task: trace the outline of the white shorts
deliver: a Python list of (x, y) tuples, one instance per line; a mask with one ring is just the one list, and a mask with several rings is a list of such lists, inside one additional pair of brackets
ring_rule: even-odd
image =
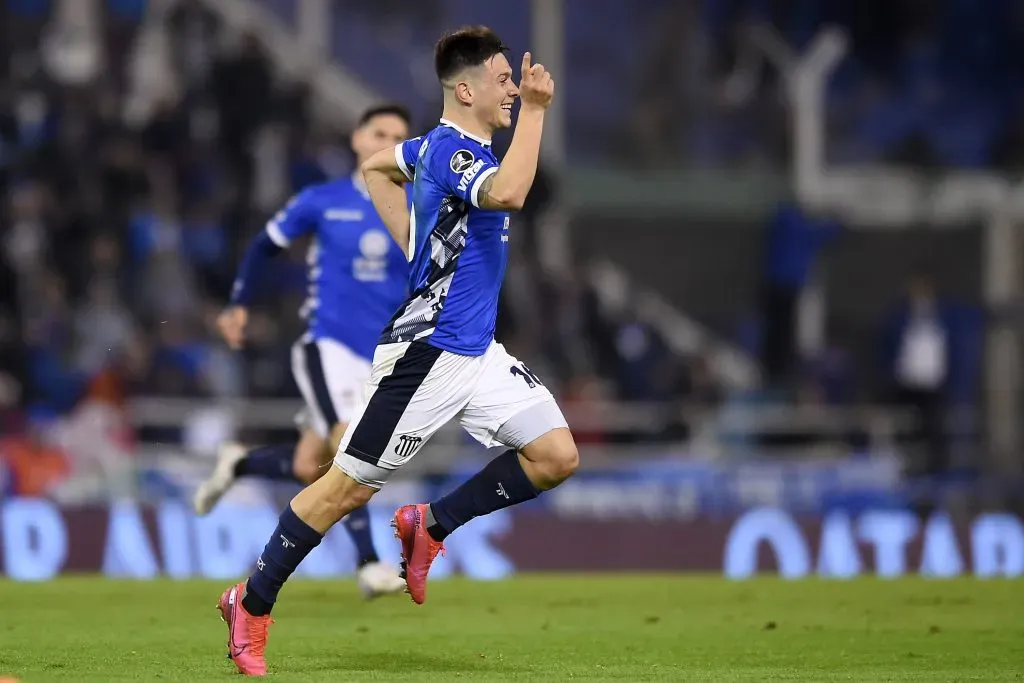
[(333, 426), (338, 423), (349, 423), (361, 409), (364, 402), (365, 386), (371, 371), (370, 363), (339, 342), (331, 339), (310, 340), (303, 337), (292, 346), (292, 372), (307, 407), (295, 418), (299, 426), (310, 428), (323, 438), (327, 438)]
[(365, 406), (352, 421), (341, 443), (334, 463), (350, 477), (368, 486), (380, 488), (391, 474), (409, 460), (447, 422), (458, 417), (464, 429), (485, 447), (503, 445), (519, 450), (548, 431), (568, 426), (551, 393), (525, 365), (509, 354), (501, 344), (493, 342), (483, 356), (464, 356), (441, 350), (422, 342), (378, 345), (375, 353)]

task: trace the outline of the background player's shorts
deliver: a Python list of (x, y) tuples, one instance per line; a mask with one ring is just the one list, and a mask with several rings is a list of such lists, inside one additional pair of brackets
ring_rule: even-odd
[(420, 342), (381, 345), (376, 348), (365, 407), (352, 422), (341, 443), (335, 464), (356, 481), (379, 489), (391, 473), (408, 461), (444, 424), (457, 417), (466, 431), (486, 447), (502, 445), (519, 449), (551, 430), (567, 424), (551, 393), (525, 365), (509, 354), (501, 344), (493, 342), (484, 355), (475, 357), (453, 354)]
[(292, 346), (292, 372), (306, 405), (296, 419), (300, 427), (309, 427), (323, 438), (327, 438), (333, 425), (337, 423), (349, 423), (363, 406), (366, 382), (370, 375), (370, 363), (337, 341), (325, 338), (317, 340), (301, 339)]

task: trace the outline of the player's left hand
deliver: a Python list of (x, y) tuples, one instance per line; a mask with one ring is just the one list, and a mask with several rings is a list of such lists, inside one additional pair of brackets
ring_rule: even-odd
[(245, 337), (245, 329), (247, 324), (248, 312), (246, 308), (241, 306), (232, 306), (224, 310), (218, 317), (217, 326), (220, 334), (231, 349), (238, 350), (244, 345)]
[(521, 69), (520, 97), (524, 107), (534, 107), (545, 111), (550, 105), (554, 95), (554, 80), (542, 64), (533, 64), (531, 53), (527, 51), (523, 57)]

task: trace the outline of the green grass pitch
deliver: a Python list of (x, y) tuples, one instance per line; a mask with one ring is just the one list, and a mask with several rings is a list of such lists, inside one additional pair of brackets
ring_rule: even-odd
[[(605, 576), (529, 576), (498, 583), (476, 583), (455, 579), (431, 583), (427, 605), (417, 607), (405, 595), (364, 602), (351, 581), (295, 581), (283, 590), (267, 649), (272, 681), (569, 681), (1024, 681), (1024, 581), (930, 581), (922, 579), (788, 582), (770, 578), (732, 584), (717, 577)], [(226, 630), (214, 608), (223, 584), (207, 582), (128, 582), (89, 578), (69, 578), (42, 584), (0, 583), (0, 674), (25, 682), (226, 681), (240, 680), (225, 655)]]

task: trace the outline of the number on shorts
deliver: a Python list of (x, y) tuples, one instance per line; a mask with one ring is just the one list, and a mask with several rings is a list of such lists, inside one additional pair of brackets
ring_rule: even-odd
[(523, 363), (518, 366), (514, 366), (510, 367), (510, 374), (522, 377), (530, 389), (532, 389), (539, 385), (543, 387), (543, 384), (539, 378)]

